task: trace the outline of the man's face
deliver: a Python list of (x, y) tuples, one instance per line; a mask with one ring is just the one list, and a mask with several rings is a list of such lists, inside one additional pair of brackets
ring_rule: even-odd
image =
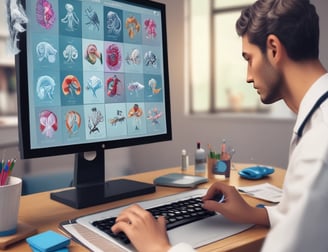
[(248, 63), (247, 70), (247, 83), (253, 83), (254, 88), (260, 96), (261, 100), (265, 104), (270, 104), (276, 102), (282, 98), (281, 93), (282, 79), (282, 75), (279, 70), (272, 65), (267, 55), (262, 53), (259, 47), (255, 45), (250, 43), (247, 36), (242, 36), (242, 44), (243, 50), (242, 54), (244, 58)]

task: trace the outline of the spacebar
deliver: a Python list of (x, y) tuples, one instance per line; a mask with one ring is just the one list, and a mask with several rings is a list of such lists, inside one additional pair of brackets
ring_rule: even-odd
[(203, 219), (207, 217), (208, 217), (210, 216), (205, 216), (201, 217), (197, 216), (196, 217), (188, 218), (189, 219), (178, 220), (171, 223), (167, 223), (166, 225), (166, 229), (168, 230), (184, 225), (197, 221)]

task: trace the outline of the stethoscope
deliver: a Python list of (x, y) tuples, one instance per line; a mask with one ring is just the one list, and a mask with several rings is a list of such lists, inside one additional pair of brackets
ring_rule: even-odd
[(297, 134), (299, 138), (302, 137), (303, 131), (305, 126), (313, 114), (320, 106), (328, 97), (328, 91), (322, 95), (317, 101), (312, 108), (300, 126), (297, 132)]

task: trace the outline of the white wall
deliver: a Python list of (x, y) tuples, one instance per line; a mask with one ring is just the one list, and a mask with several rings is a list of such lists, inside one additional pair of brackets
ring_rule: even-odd
[[(184, 9), (182, 0), (159, 0), (167, 5), (169, 61), (172, 116), (173, 141), (106, 151), (106, 173), (108, 178), (128, 173), (133, 173), (179, 165), (181, 149), (186, 148), (189, 153), (193, 153), (197, 140), (205, 144), (218, 142), (225, 137), (237, 151), (233, 161), (240, 162), (254, 162), (282, 167), (286, 167), (288, 162), (288, 151), (291, 132), (293, 125), (293, 121), (245, 118), (193, 117), (184, 114), (185, 93), (184, 64)], [(35, 172), (52, 169), (73, 169), (73, 155), (55, 157), (36, 159), (26, 162), (18, 160), (16, 173), (22, 174), (24, 168), (29, 168)], [(328, 45), (328, 32), (325, 24), (328, 24), (328, 16), (324, 14), (328, 7), (328, 0), (313, 0), (312, 2), (316, 5), (321, 19), (321, 58), (325, 65), (328, 66), (328, 48), (324, 45)], [(13, 128), (5, 131), (0, 130), (0, 142), (4, 137), (17, 140), (17, 129)], [(17, 153), (17, 147), (10, 147), (6, 153)], [(191, 154), (191, 164), (193, 158)]]
[(327, 30), (328, 18), (327, 14), (328, 6), (328, 1), (324, 0), (311, 0), (311, 2), (315, 5), (320, 18), (320, 29), (321, 27), (320, 34), (320, 52), (321, 56), (320, 58), (323, 64), (328, 68), (328, 46), (327, 48), (328, 42), (328, 28)]
[[(185, 61), (183, 63), (184, 53), (184, 35), (183, 26), (184, 20), (183, 11), (183, 1), (169, 0), (159, 1), (167, 4), (168, 35), (170, 74), (173, 132), (173, 141), (166, 143), (153, 144), (146, 146), (133, 147), (131, 155), (133, 162), (133, 169), (143, 170), (180, 165), (180, 153), (182, 148), (186, 148), (192, 154), (194, 150), (196, 141), (200, 141), (206, 144), (215, 141), (219, 142), (222, 138), (226, 138), (237, 150), (234, 160), (238, 162), (253, 162), (267, 164), (282, 167), (286, 167), (288, 163), (288, 157), (289, 143), (294, 122), (289, 120), (276, 120), (244, 118), (221, 118), (195, 117), (184, 115), (185, 90), (183, 73)], [(328, 32), (327, 28), (328, 21), (328, 17), (325, 12), (328, 8), (328, 1), (324, 0), (313, 0), (320, 17), (321, 31), (321, 58), (326, 67), (328, 66)]]

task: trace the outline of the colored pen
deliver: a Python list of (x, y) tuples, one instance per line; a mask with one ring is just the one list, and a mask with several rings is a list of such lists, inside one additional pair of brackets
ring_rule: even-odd
[(10, 176), (15, 165), (16, 161), (16, 159), (12, 159), (10, 163), (9, 172), (9, 176)]
[(230, 160), (231, 158), (230, 154), (231, 153), (227, 152), (226, 140), (224, 139), (223, 138), (221, 145), (221, 159), (224, 160)]
[(8, 175), (8, 169), (9, 171), (8, 163), (9, 162), (7, 162), (4, 167), (2, 171), (1, 182), (0, 182), (2, 186), (5, 185)]
[(9, 176), (10, 178), (13, 169), (16, 162), (16, 159), (10, 159), (12, 160), (8, 160), (8, 169), (7, 176), (4, 181), (4, 184), (7, 185), (9, 181)]
[(3, 160), (1, 161), (0, 168), (0, 186), (7, 185), (9, 180), (9, 176), (11, 175), (13, 169), (16, 162), (16, 159), (11, 159), (6, 162)]
[(215, 153), (212, 149), (211, 145), (209, 144), (208, 143), (209, 154), (209, 158), (215, 158)]
[(4, 164), (4, 160), (2, 160), (1, 163), (0, 180), (0, 187), (2, 184), (2, 179), (4, 175), (4, 171), (5, 165)]
[(227, 140), (223, 139), (221, 145), (221, 154), (222, 156), (225, 152), (226, 154), (226, 141)]

